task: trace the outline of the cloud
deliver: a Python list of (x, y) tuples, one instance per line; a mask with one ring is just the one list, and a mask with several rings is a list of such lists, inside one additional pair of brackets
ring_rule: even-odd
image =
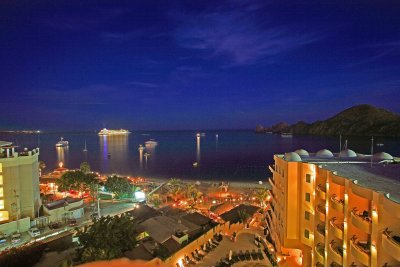
[(149, 88), (157, 88), (161, 86), (159, 85), (154, 83), (144, 82), (137, 81), (133, 81), (128, 83), (130, 85), (132, 85), (136, 87)]
[(218, 57), (223, 56), (227, 57), (232, 65), (246, 65), (255, 63), (265, 58), (272, 58), (297, 48), (319, 40), (321, 37), (314, 33), (307, 33), (299, 31), (296, 34), (295, 29), (288, 26), (271, 26), (265, 27), (256, 22), (254, 18), (257, 10), (261, 8), (260, 6), (251, 6), (251, 8), (239, 9), (233, 9), (225, 11), (217, 11), (193, 15), (181, 13), (174, 14), (181, 22), (175, 33), (176, 40), (179, 46), (186, 48), (204, 52), (210, 57)]

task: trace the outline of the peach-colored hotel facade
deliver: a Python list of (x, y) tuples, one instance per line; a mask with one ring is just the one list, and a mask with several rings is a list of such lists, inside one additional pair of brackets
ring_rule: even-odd
[(386, 153), (377, 153), (372, 156), (368, 155), (358, 154), (349, 149), (334, 154), (328, 150), (324, 149), (312, 154), (302, 149), (292, 152), (274, 156), (275, 164), (269, 167), (273, 175), (269, 180), (272, 186), (271, 195), (271, 209), (267, 214), (268, 228), (276, 250), (276, 256), (280, 265), (325, 266), (400, 266), (400, 165), (399, 160)]

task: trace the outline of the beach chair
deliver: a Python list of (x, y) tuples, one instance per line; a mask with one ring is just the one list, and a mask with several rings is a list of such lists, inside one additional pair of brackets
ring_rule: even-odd
[(249, 251), (250, 250), (246, 250), (245, 255), (246, 260), (249, 261), (251, 260), (251, 255)]
[(259, 259), (258, 258), (256, 251), (254, 250), (256, 249), (252, 249), (251, 254), (252, 261), (253, 259), (254, 261)]
[(202, 258), (206, 255), (205, 254), (200, 248), (200, 252), (198, 249), (195, 249), (195, 251), (198, 256), (198, 257)]
[(258, 254), (257, 252), (259, 260), (264, 260), (264, 257), (261, 249), (258, 249)]
[(232, 259), (233, 259), (235, 263), (239, 261), (240, 261), (239, 256), (235, 250), (232, 255)]
[(197, 261), (197, 262), (201, 260), (197, 255), (196, 256), (194, 252), (191, 252), (192, 258)]

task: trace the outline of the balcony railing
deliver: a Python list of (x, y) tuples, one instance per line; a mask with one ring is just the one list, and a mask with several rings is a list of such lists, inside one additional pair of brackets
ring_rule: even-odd
[(320, 198), (325, 200), (326, 196), (326, 189), (323, 185), (319, 184), (316, 187), (316, 192), (317, 196), (321, 197)]
[(321, 224), (317, 224), (317, 232), (324, 236), (325, 236), (325, 226)]
[(272, 173), (275, 172), (276, 172), (275, 167), (274, 163), (273, 165), (272, 163), (270, 166), (269, 164), (269, 169)]
[(344, 223), (340, 223), (336, 222), (336, 218), (335, 217), (330, 220), (330, 226), (331, 230), (337, 238), (342, 239), (343, 239), (343, 237)]
[(271, 183), (272, 188), (276, 186), (275, 183), (274, 179), (272, 178), (274, 177), (269, 177), (269, 180), (268, 178), (270, 185)]
[(315, 267), (324, 267), (324, 264), (323, 264), (319, 262), (318, 261), (315, 265)]
[(344, 200), (342, 199), (338, 199), (336, 195), (337, 194), (332, 194), (334, 195), (331, 195), (330, 199), (332, 208), (338, 211), (343, 213), (344, 207)]
[(366, 241), (358, 241), (357, 238), (353, 238), (355, 237), (351, 238), (351, 252), (354, 257), (361, 263), (367, 266), (369, 266), (370, 258), (370, 253), (371, 255), (370, 248), (370, 244)]
[(320, 262), (324, 262), (325, 256), (325, 249), (323, 245), (324, 244), (318, 243), (315, 247), (316, 254), (317, 256), (317, 260)]
[(353, 209), (351, 212), (351, 214), (352, 224), (356, 227), (365, 232), (369, 234), (371, 233), (372, 225), (372, 221), (370, 217), (369, 218), (369, 213), (368, 211), (358, 212), (357, 209)]
[(393, 257), (398, 261), (400, 261), (400, 235), (398, 234), (396, 235), (387, 229), (383, 232), (382, 237), (382, 247), (385, 252)]
[(339, 246), (335, 246), (332, 242), (329, 246), (330, 247), (331, 255), (333, 259), (336, 263), (342, 263), (343, 259), (343, 247)]
[(321, 221), (325, 221), (326, 211), (326, 209), (324, 205), (320, 204), (318, 206), (317, 204), (316, 210), (317, 210), (319, 214), (319, 218)]

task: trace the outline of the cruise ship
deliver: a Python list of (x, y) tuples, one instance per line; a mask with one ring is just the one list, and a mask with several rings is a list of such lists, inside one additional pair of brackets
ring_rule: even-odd
[(112, 130), (104, 128), (105, 129), (103, 129), (97, 134), (102, 136), (115, 135), (126, 135), (132, 133), (127, 130), (123, 129), (116, 130)]
[(63, 141), (63, 137), (61, 137), (59, 142), (58, 142), (54, 145), (57, 147), (67, 147), (69, 146), (69, 142), (64, 140)]

